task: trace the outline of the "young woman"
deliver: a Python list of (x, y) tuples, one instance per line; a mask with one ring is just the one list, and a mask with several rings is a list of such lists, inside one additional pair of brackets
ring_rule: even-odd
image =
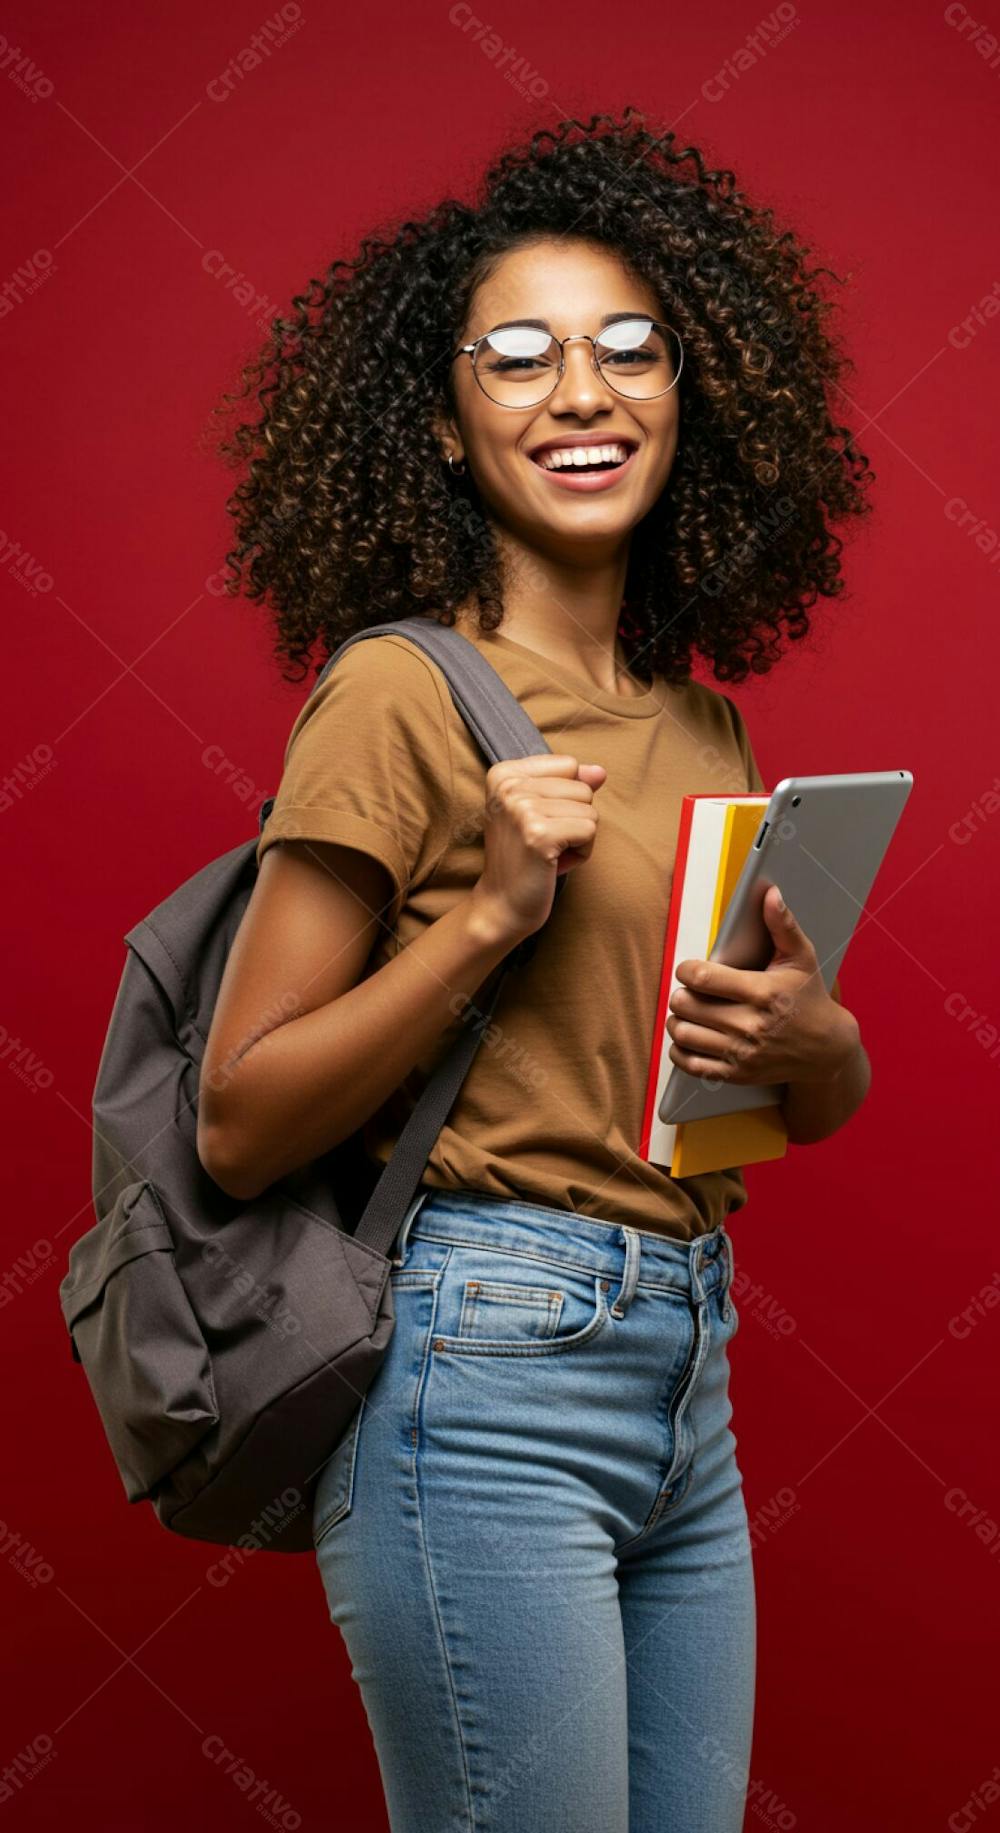
[[(737, 1326), (727, 1216), (748, 1199), (739, 1167), (676, 1181), (637, 1152), (681, 796), (763, 788), (746, 729), (733, 700), (689, 677), (696, 651), (724, 682), (765, 671), (808, 626), (806, 606), (840, 591), (840, 544), (830, 524), (865, 509), (866, 462), (829, 406), (842, 365), (802, 245), (669, 133), (655, 138), (631, 110), (539, 134), (488, 171), (476, 206), (449, 201), (316, 281), (243, 380), (264, 411), (223, 448), (251, 462), (233, 497), (240, 580), (277, 607), (278, 651), (296, 668), (370, 624), (418, 612), (458, 626), (519, 697), (551, 751), (487, 769), (434, 663), (397, 635), (353, 645), (294, 721), (277, 800), (259, 841), (259, 879), (229, 962), (208, 1045), (198, 1147), (208, 1172), (234, 1196), (251, 1196), (356, 1130), (382, 1163), (468, 1001), (514, 945), (544, 928), (532, 958), (512, 973), (396, 1243), (392, 1279), (396, 1321), (387, 1356), (323, 1473), (313, 1522), (320, 1570), (365, 1702), (394, 1833), (734, 1833), (742, 1824), (753, 1718), (755, 1619), (750, 1545), (728, 1395), (727, 1346)], [(829, 1136), (863, 1101), (870, 1071), (855, 1018), (825, 988), (811, 943), (772, 891), (766, 904), (776, 952), (762, 974), (687, 964), (668, 1019), (671, 1059), (696, 1073), (783, 1085), (791, 1141)]]

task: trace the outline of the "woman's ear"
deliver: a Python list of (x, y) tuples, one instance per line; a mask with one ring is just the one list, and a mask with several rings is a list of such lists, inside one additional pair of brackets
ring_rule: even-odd
[(431, 429), (443, 463), (446, 461), (448, 453), (452, 452), (457, 455), (461, 450), (461, 437), (456, 422), (441, 411), (437, 411), (432, 418)]

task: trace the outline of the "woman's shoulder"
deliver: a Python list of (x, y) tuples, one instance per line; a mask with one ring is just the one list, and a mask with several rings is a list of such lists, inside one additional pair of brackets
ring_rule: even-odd
[(689, 676), (679, 683), (662, 682), (669, 697), (667, 705), (674, 713), (680, 708), (687, 712), (694, 724), (717, 731), (736, 733), (740, 714), (733, 700), (724, 692)]
[(361, 634), (339, 653), (333, 652), (335, 658), (325, 678), (316, 693), (322, 695), (335, 683), (350, 682), (362, 683), (373, 692), (409, 691), (409, 695), (438, 698), (441, 690), (442, 676), (434, 661), (416, 644), (398, 632), (392, 631), (369, 636)]
[(735, 764), (741, 777), (743, 792), (761, 793), (763, 782), (746, 723), (738, 706), (727, 693), (690, 678), (668, 689), (665, 711), (682, 722), (691, 736), (696, 739), (707, 759), (714, 753), (725, 765)]
[(438, 743), (447, 720), (449, 697), (442, 673), (425, 653), (393, 631), (353, 641), (336, 656), (322, 681), (315, 685), (300, 709), (289, 738), (289, 747), (307, 726), (319, 727), (356, 721), (359, 734), (364, 730), (388, 737), (393, 732), (403, 732), (415, 738), (430, 737)]

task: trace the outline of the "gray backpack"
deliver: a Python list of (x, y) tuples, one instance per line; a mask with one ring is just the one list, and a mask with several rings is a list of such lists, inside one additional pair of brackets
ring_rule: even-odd
[[(97, 1223), (73, 1245), (59, 1295), (74, 1357), (84, 1368), (130, 1503), (149, 1500), (164, 1527), (198, 1540), (291, 1553), (311, 1550), (314, 1484), (380, 1367), (394, 1324), (389, 1252), (418, 1189), (428, 1157), (486, 1030), (505, 974), (534, 951), (537, 933), (511, 951), (464, 1010), (462, 1031), (433, 1073), (384, 1167), (365, 1158), (360, 1131), (247, 1203), (228, 1197), (202, 1167), (195, 1145), (199, 1073), (223, 969), (255, 882), (257, 835), (199, 870), (124, 935), (127, 953), (94, 1085), (93, 1196)], [(422, 614), (372, 626), (342, 642), (316, 678), (314, 691), (350, 644), (385, 633), (402, 634), (435, 661), (488, 765), (550, 749), (494, 669), (463, 634)], [(261, 806), (261, 828), (274, 803)]]

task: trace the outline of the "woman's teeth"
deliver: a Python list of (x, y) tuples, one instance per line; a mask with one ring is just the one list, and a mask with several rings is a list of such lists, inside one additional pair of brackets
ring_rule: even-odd
[(552, 470), (572, 466), (578, 468), (600, 464), (620, 464), (625, 462), (629, 455), (629, 449), (619, 443), (600, 446), (575, 447), (545, 450), (534, 460), (543, 468)]

